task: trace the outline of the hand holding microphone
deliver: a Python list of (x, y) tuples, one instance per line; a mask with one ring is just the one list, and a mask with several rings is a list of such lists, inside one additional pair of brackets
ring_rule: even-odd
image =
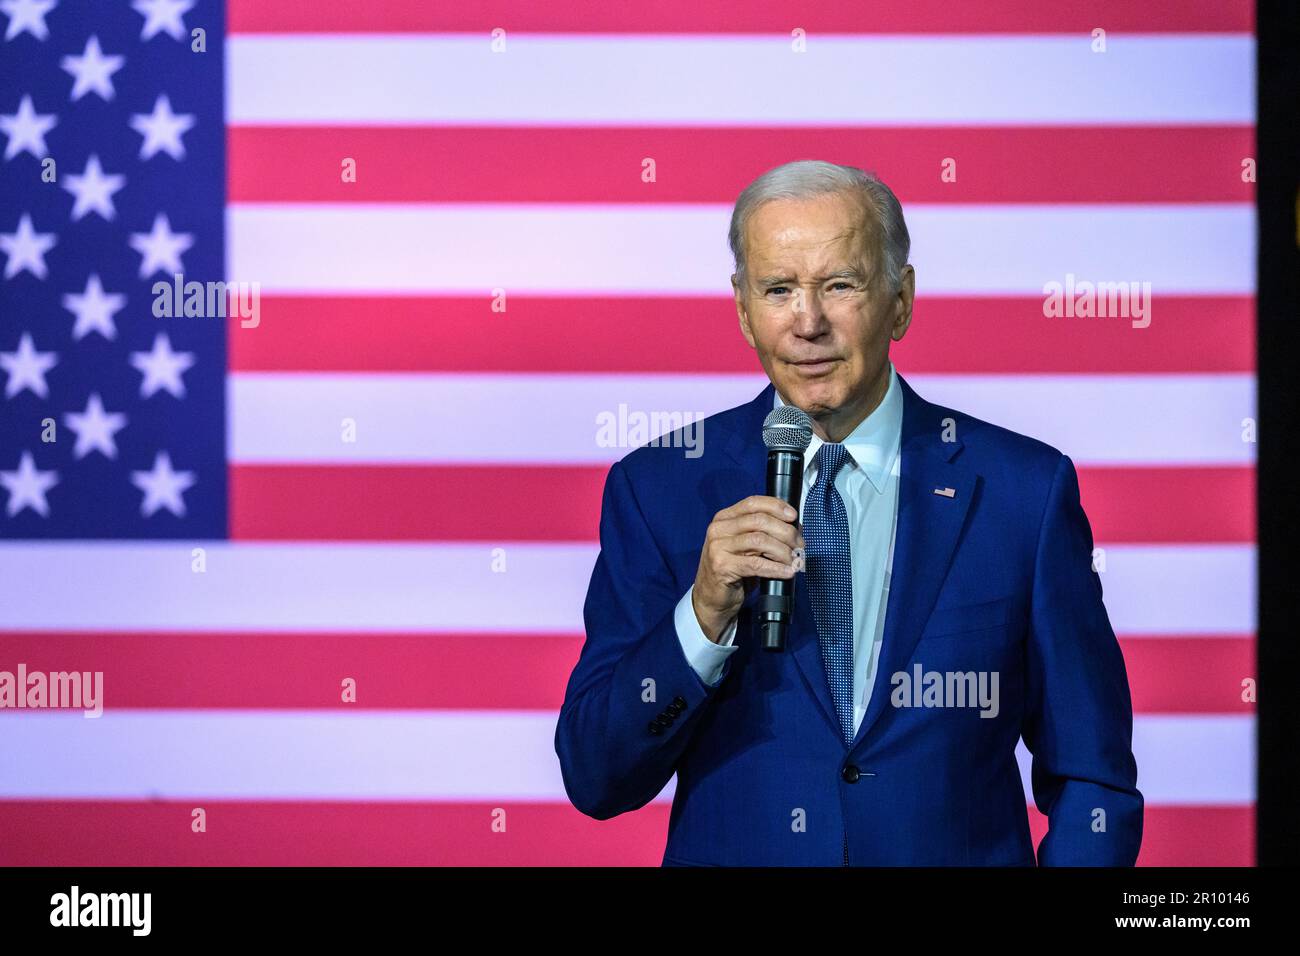
[(803, 485), (803, 456), (812, 438), (812, 420), (796, 406), (784, 405), (773, 410), (764, 421), (763, 440), (769, 451), (767, 466), (767, 495), (753, 495), (717, 513), (707, 529), (692, 597), (693, 608), (705, 634), (716, 643), (739, 610), (756, 578), (761, 589), (757, 610), (761, 645), (768, 650), (782, 651), (791, 615), (795, 572), (803, 569), (805, 541), (797, 525)]
[(754, 495), (718, 512), (708, 527), (693, 591), (692, 604), (705, 635), (717, 642), (744, 602), (745, 596), (759, 578), (789, 580), (802, 566), (803, 535), (795, 525), (797, 511), (778, 497)]

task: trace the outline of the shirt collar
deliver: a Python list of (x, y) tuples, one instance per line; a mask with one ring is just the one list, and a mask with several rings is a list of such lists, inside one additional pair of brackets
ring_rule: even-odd
[[(886, 393), (880, 403), (842, 442), (854, 463), (861, 468), (877, 493), (882, 493), (894, 468), (901, 442), (901, 434), (903, 402), (894, 366), (889, 361), (889, 382)], [(805, 478), (811, 485), (815, 480), (815, 456), (823, 442), (815, 433), (805, 454)], [(774, 408), (785, 404), (774, 388)]]

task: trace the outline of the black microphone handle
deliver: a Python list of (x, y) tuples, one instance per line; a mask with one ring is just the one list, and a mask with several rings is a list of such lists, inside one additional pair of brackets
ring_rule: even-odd
[[(792, 615), (795, 578), (759, 578), (759, 594), (756, 607), (761, 647), (769, 651), (784, 651), (787, 632)], [(780, 499), (791, 505), (798, 515), (801, 504), (803, 480), (803, 452), (769, 450), (767, 463), (766, 494)]]

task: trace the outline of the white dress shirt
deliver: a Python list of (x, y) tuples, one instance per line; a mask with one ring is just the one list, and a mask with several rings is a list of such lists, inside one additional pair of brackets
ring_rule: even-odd
[[(889, 384), (881, 403), (842, 441), (850, 456), (835, 478), (835, 486), (843, 499), (849, 524), (854, 614), (854, 727), (856, 732), (868, 707), (875, 682), (889, 592), (897, 517), (903, 399), (894, 368), (890, 361)], [(722, 678), (726, 659), (738, 649), (733, 643), (738, 623), (732, 619), (718, 643), (707, 639), (692, 606), (693, 584), (676, 606), (675, 627), (686, 659), (705, 684), (716, 685)], [(816, 481), (815, 455), (823, 442), (815, 433), (806, 452), (800, 513), (801, 520), (808, 493)], [(785, 404), (777, 392), (773, 407)]]

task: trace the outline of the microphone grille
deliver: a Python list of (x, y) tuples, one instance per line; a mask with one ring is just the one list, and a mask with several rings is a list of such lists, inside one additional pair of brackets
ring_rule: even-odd
[(804, 453), (810, 444), (813, 432), (813, 424), (809, 416), (801, 409), (792, 405), (782, 405), (772, 410), (764, 420), (762, 434), (764, 443), (769, 450)]

